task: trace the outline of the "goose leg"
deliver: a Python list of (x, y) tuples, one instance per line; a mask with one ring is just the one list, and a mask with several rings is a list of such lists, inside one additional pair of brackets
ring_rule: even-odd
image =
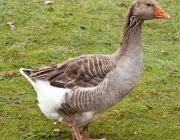
[(83, 128), (82, 137), (83, 140), (90, 140), (89, 135), (89, 133), (88, 126), (87, 126)]
[(82, 140), (107, 140), (105, 138), (101, 139), (93, 139), (89, 138), (89, 133), (88, 126), (87, 126), (83, 128), (82, 136)]
[(79, 132), (79, 130), (74, 119), (65, 114), (62, 110), (58, 109), (60, 110), (56, 110), (67, 122), (69, 126), (71, 129), (73, 136), (76, 140), (83, 140)]

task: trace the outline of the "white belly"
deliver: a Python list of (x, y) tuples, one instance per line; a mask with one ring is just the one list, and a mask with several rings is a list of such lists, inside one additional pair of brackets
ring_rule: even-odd
[[(62, 103), (64, 103), (65, 99), (65, 94), (71, 94), (70, 89), (58, 88), (50, 85), (48, 81), (43, 80), (39, 79), (34, 81), (22, 71), (25, 69), (23, 68), (20, 69), (21, 74), (25, 76), (32, 85), (36, 91), (37, 92), (38, 100), (39, 104), (38, 102), (39, 107), (43, 113), (47, 118), (57, 120), (61, 122), (65, 122), (65, 120), (58, 114), (56, 110), (60, 108)], [(96, 111), (89, 111), (87, 112), (77, 113), (73, 115), (69, 116), (76, 120), (78, 127), (83, 127), (95, 121), (100, 117), (101, 113)]]
[[(57, 120), (60, 122), (66, 122), (57, 112), (56, 110), (60, 108), (62, 103), (65, 101), (65, 95), (66, 93), (71, 94), (70, 90), (68, 89), (54, 87), (49, 84), (49, 82), (40, 80), (36, 81), (36, 82), (38, 86), (35, 89), (37, 93), (39, 105), (39, 107), (44, 114), (47, 118)], [(95, 121), (100, 117), (101, 113), (98, 113), (94, 111), (87, 111), (89, 112), (77, 113), (71, 116), (76, 122), (78, 126), (79, 127), (83, 127), (90, 123), (91, 123)]]

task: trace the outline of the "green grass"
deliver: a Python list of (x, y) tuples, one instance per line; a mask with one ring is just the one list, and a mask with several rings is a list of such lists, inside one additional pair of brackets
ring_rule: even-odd
[[(24, 67), (30, 68), (60, 62), (70, 58), (85, 54), (111, 54), (116, 50), (122, 37), (122, 26), (127, 9), (120, 6), (121, 2), (130, 3), (133, 1), (103, 0), (59, 0), (53, 5), (45, 5), (43, 0), (0, 0), (0, 96), (0, 140), (25, 140), (23, 139), (35, 140), (46, 139), (51, 140), (71, 140), (71, 133), (66, 125), (60, 124), (54, 125), (52, 120), (47, 119), (38, 108), (35, 91), (23, 76), (18, 71), (19, 68)], [(144, 71), (140, 81), (136, 87), (124, 100), (102, 115), (100, 119), (90, 126), (91, 133), (91, 137), (96, 138), (101, 138), (105, 137), (109, 140), (176, 140), (180, 139), (180, 49), (180, 25), (179, 21), (180, 17), (179, 13), (180, 9), (179, 4), (179, 0), (158, 0), (161, 7), (172, 16), (170, 20), (161, 19), (150, 21), (146, 21), (143, 28)], [(12, 31), (6, 23), (10, 21), (14, 23), (15, 27)], [(60, 128), (60, 133), (53, 133), (53, 128)], [(80, 29), (83, 25), (86, 29)], [(9, 72), (14, 73), (11, 77)], [(161, 52), (164, 49), (165, 53)]]

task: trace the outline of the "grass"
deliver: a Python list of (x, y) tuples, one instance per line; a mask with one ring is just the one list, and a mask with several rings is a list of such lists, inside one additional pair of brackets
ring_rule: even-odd
[[(46, 65), (63, 61), (69, 58), (75, 57), (84, 54), (111, 54), (116, 50), (122, 37), (122, 26), (127, 9), (120, 6), (121, 2), (130, 3), (133, 1), (122, 1), (86, 0), (82, 1), (76, 0), (59, 0), (53, 5), (45, 5), (43, 1), (33, 0), (29, 1), (25, 0), (0, 0), (0, 74), (0, 136), (1, 140), (39, 140), (43, 139), (54, 140), (71, 140), (71, 133), (66, 125), (60, 124), (53, 124), (54, 121), (48, 119), (42, 114), (37, 105), (36, 94), (31, 86), (24, 77), (19, 74), (18, 69), (22, 67), (32, 68), (33, 67)], [(109, 140), (176, 140), (180, 139), (180, 65), (180, 32), (179, 13), (180, 9), (178, 0), (158, 0), (159, 4), (165, 11), (171, 15), (171, 20), (159, 19), (161, 20), (146, 21), (143, 28), (144, 71), (140, 81), (134, 90), (121, 102), (102, 115), (100, 119), (90, 126), (91, 133), (91, 137), (96, 138), (100, 138), (105, 137)], [(12, 31), (6, 22), (13, 22), (15, 27)], [(53, 133), (53, 128), (59, 128), (61, 132)]]

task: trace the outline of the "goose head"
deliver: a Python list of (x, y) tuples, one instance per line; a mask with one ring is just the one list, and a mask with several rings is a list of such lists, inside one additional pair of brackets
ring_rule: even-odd
[(133, 5), (133, 13), (132, 13), (134, 17), (135, 17), (142, 20), (149, 20), (159, 18), (167, 18), (167, 19), (171, 17), (163, 11), (159, 5), (158, 7), (158, 4), (153, 0), (136, 0)]

